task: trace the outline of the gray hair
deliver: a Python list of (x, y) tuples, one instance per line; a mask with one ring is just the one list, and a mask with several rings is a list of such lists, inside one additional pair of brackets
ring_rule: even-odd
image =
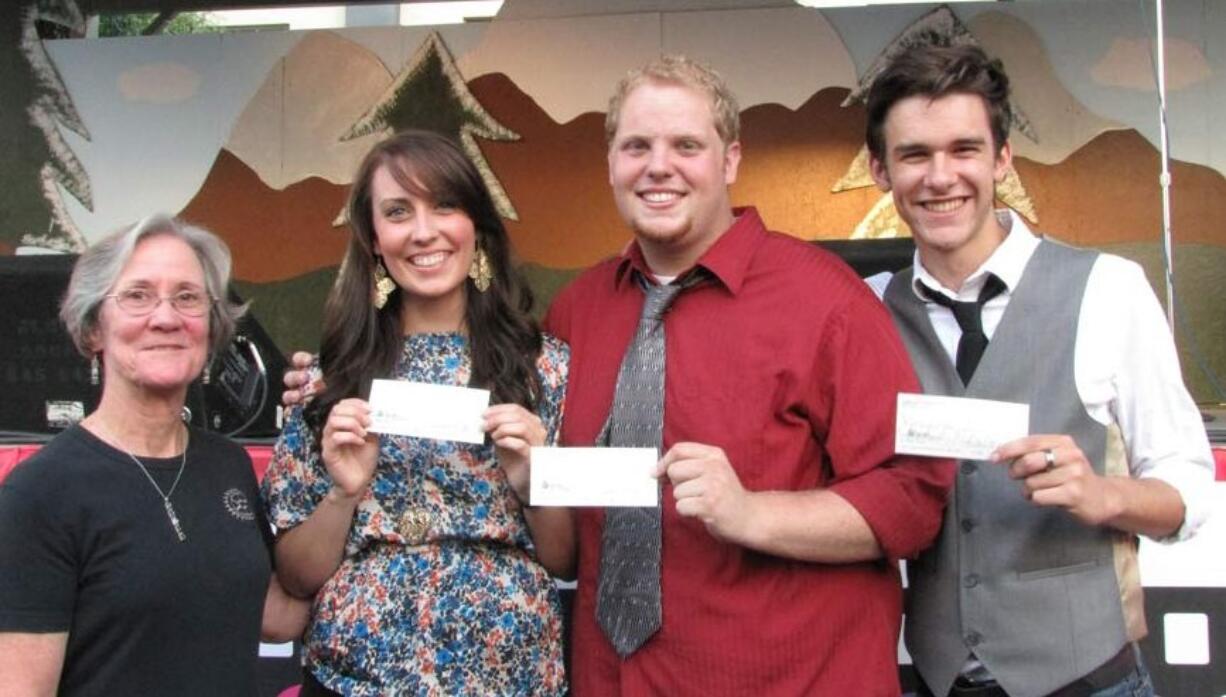
[(187, 224), (166, 214), (158, 213), (145, 218), (134, 225), (111, 234), (89, 247), (80, 257), (74, 267), (60, 310), (60, 318), (79, 352), (87, 358), (94, 354), (90, 341), (99, 328), (99, 308), (129, 262), (138, 244), (146, 238), (163, 235), (182, 240), (193, 250), (204, 272), (205, 290), (215, 301), (209, 311), (209, 337), (210, 351), (215, 353), (228, 344), (233, 335), (238, 319), (246, 312), (247, 306), (229, 302), (228, 284), (231, 267), (231, 254), (225, 243), (207, 230)]

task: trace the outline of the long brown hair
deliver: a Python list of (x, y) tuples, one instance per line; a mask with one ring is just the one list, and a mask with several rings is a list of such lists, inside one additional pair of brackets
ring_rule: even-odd
[(539, 327), (530, 315), (534, 296), (512, 263), (509, 239), (489, 192), (472, 162), (454, 142), (434, 132), (407, 129), (375, 145), (360, 164), (350, 190), (346, 210), (351, 234), (342, 266), (325, 306), (320, 358), (326, 388), (307, 408), (306, 417), (318, 434), (332, 407), (343, 398), (368, 395), (371, 379), (391, 374), (402, 348), (401, 305), (411, 300), (397, 287), (381, 310), (374, 307), (372, 293), (376, 246), (371, 191), (372, 176), (385, 165), (398, 183), (412, 194), (450, 203), (463, 210), (473, 222), (477, 246), (487, 254), (494, 276), (487, 291), (481, 292), (466, 278), (465, 319), (472, 370), (469, 384), (492, 390), (494, 403), (518, 403), (535, 412), (540, 386), (535, 365), (542, 343)]

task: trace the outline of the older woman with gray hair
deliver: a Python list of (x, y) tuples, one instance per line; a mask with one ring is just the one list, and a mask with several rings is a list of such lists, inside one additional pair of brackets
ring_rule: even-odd
[(286, 641), (302, 632), (309, 606), (284, 594), (271, 570), (270, 537), (249, 458), (243, 449), (225, 438), (190, 426), (181, 418), (189, 384), (202, 374), (210, 352), (225, 346), (243, 309), (226, 300), (231, 257), (224, 243), (210, 233), (159, 214), (104, 239), (85, 251), (75, 266), (60, 315), (78, 349), (101, 371), (103, 386), (99, 406), (79, 424), (64, 431), (11, 473), (0, 488), (0, 673), (4, 695), (254, 695), (259, 637)]

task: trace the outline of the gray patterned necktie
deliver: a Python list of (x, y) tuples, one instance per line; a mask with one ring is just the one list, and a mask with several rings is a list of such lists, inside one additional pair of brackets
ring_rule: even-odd
[[(624, 658), (634, 651), (659, 629), (661, 621), (660, 568), (661, 529), (661, 510), (658, 506), (649, 508), (606, 508), (597, 596), (596, 616), (601, 627), (619, 655)], [(614, 447), (662, 447), (665, 364), (665, 334), (662, 315), (678, 293), (698, 280), (696, 273), (686, 279), (666, 286), (643, 284), (646, 297), (635, 335), (625, 354), (619, 372), (609, 419), (606, 425), (607, 444)]]

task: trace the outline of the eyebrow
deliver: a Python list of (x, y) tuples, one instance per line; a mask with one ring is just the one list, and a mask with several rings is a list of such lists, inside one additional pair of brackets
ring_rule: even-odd
[[(903, 142), (891, 149), (894, 153), (902, 155), (920, 152), (928, 152), (936, 149), (925, 143), (917, 142)], [(981, 137), (965, 137), (956, 139), (950, 144), (954, 147), (961, 147), (970, 145), (983, 146), (987, 144), (987, 140)]]
[(906, 142), (895, 145), (891, 150), (891, 152), (898, 155), (902, 155), (926, 152), (932, 149), (928, 146), (921, 143), (904, 143)]
[(639, 133), (630, 132), (620, 135), (615, 135), (613, 142), (618, 143), (636, 140), (650, 140), (650, 136)]
[(984, 138), (980, 137), (969, 137), (967, 138), (959, 138), (954, 141), (954, 146), (979, 145), (986, 145), (988, 141)]
[[(113, 292), (123, 292), (139, 288), (149, 290), (153, 289), (157, 284), (156, 282), (147, 278), (138, 278), (122, 285), (116, 285)], [(187, 280), (182, 280), (175, 283), (176, 293), (185, 289), (193, 289), (207, 292), (207, 288), (205, 283), (198, 283)]]
[(670, 144), (682, 141), (690, 141), (700, 143), (708, 143), (709, 141), (703, 134), (690, 131), (685, 132), (645, 134), (643, 133), (628, 133), (622, 136), (615, 138), (612, 142), (614, 145), (637, 141), (648, 142), (662, 140)]
[(396, 195), (380, 198), (376, 198), (374, 202), (378, 204), (393, 203), (409, 203), (412, 197)]

